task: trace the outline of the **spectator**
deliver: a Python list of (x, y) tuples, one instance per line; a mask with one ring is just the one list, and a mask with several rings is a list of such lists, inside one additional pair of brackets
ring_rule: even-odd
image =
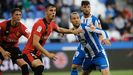
[(113, 22), (115, 28), (122, 34), (124, 31), (125, 24), (126, 22), (122, 16), (121, 12), (120, 14), (118, 14), (115, 18)]

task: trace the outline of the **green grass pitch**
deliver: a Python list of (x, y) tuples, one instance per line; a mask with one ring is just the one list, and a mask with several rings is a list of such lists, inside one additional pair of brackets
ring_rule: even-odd
[[(133, 75), (133, 70), (113, 70), (112, 72), (111, 70), (111, 75)], [(44, 72), (44, 75), (70, 75), (69, 72)], [(3, 73), (3, 75), (21, 75), (21, 73)], [(102, 74), (98, 71), (94, 71), (90, 74), (93, 75), (100, 75)], [(33, 75), (32, 71), (30, 74), (31, 75)], [(79, 75), (81, 75), (81, 72), (79, 72)]]

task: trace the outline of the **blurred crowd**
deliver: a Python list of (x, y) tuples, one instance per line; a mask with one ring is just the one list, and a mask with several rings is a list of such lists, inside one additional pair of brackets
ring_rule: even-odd
[[(22, 9), (22, 13), (23, 17), (21, 17), (25, 20), (30, 18), (33, 19), (39, 18), (43, 18), (45, 15), (44, 10), (45, 12), (45, 8), (44, 6), (49, 2), (56, 5), (57, 9), (57, 15), (56, 20), (57, 24), (61, 27), (68, 28), (70, 28), (70, 25), (69, 16), (72, 11), (76, 11), (80, 13), (80, 3), (79, 5), (75, 4), (79, 2), (76, 0), (0, 0), (0, 19), (9, 19), (10, 17), (10, 10), (15, 7), (18, 7)], [(118, 8), (117, 1), (115, 0), (95, 0), (97, 1), (101, 4), (104, 5), (106, 10), (104, 11), (106, 12), (102, 13), (106, 15), (103, 18), (101, 13), (96, 16), (100, 19), (102, 26), (102, 28), (107, 31), (110, 37), (110, 39), (112, 42), (117, 41), (128, 41), (133, 40), (133, 10), (131, 10), (127, 7), (124, 7), (121, 9)], [(66, 38), (61, 38), (57, 35), (59, 34), (54, 33), (51, 38), (50, 40), (53, 42), (61, 42), (61, 40), (66, 41), (68, 41), (67, 35)], [(133, 1), (131, 0), (122, 0), (124, 1), (128, 4), (127, 5), (131, 6), (133, 5)], [(75, 41), (75, 39), (71, 41)], [(82, 0), (78, 0), (80, 1)]]
[[(109, 32), (111, 41), (119, 41), (117, 40), (128, 41), (133, 40), (133, 10), (129, 10), (127, 6), (126, 6), (121, 9), (118, 8), (121, 6), (118, 6), (115, 0), (107, 0), (105, 4), (106, 7), (105, 16), (107, 16), (103, 19), (100, 14), (98, 17), (100, 19), (102, 26), (103, 29), (108, 31)], [(102, 1), (106, 1), (104, 0), (99, 0)], [(127, 4), (128, 6), (128, 1)]]

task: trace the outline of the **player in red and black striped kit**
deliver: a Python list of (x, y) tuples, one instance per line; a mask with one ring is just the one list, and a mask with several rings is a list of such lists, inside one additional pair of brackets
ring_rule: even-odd
[(45, 48), (44, 50), (43, 46), (46, 42), (46, 41), (51, 33), (53, 32), (51, 31), (56, 31), (61, 33), (65, 33), (69, 34), (70, 33), (77, 34), (81, 32), (80, 30), (75, 30), (65, 29), (57, 26), (53, 20), (55, 18), (56, 12), (56, 8), (53, 4), (49, 4), (44, 8), (46, 9), (45, 12), (45, 17), (43, 19), (39, 19), (34, 25), (32, 29), (31, 35), (27, 43), (24, 48), (23, 53), (25, 57), (26, 62), (27, 61), (34, 72), (34, 75), (42, 75), (42, 73), (44, 69), (43, 63), (42, 63), (41, 59), (41, 55), (43, 54), (51, 59), (54, 59), (55, 61), (56, 57), (55, 54), (48, 52)]
[(2, 64), (2, 61), (5, 59), (11, 58), (14, 64), (15, 62), (20, 68), (21, 66), (22, 74), (23, 75), (29, 75), (28, 67), (26, 62), (24, 61), (22, 57), (23, 57), (21, 52), (18, 46), (18, 42), (19, 38), (23, 35), (27, 38), (29, 38), (30, 34), (30, 33), (27, 29), (20, 21), (21, 17), (22, 17), (22, 13), (20, 9), (18, 8), (14, 8), (11, 13), (12, 18), (10, 19), (12, 20), (7, 20), (0, 23), (0, 64)]

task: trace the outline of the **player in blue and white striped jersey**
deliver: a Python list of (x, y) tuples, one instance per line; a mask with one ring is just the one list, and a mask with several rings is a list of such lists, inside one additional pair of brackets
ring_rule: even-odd
[[(71, 71), (71, 75), (78, 75), (77, 68), (79, 65), (83, 65), (83, 71), (82, 75), (87, 75), (91, 73), (89, 72), (91, 72), (93, 68), (99, 67), (100, 71), (101, 69), (102, 75), (108, 75), (110, 74), (109, 70), (109, 66), (107, 58), (103, 47), (102, 46), (101, 42), (99, 41), (103, 39), (104, 39), (104, 40), (103, 40), (105, 44), (110, 44), (110, 43), (106, 38), (105, 40), (106, 37), (106, 33), (103, 29), (102, 31), (99, 20), (94, 16), (90, 14), (90, 5), (88, 1), (82, 1), (81, 8), (83, 12), (84, 16), (79, 17), (81, 18), (81, 23), (82, 23), (80, 27), (83, 29), (84, 33), (81, 33), (79, 37), (78, 35), (79, 40), (81, 44), (79, 45), (77, 50), (73, 58), (72, 68)], [(71, 13), (71, 21), (76, 28), (77, 26), (78, 28), (78, 19), (76, 22), (76, 18), (76, 17), (73, 18)], [(100, 33), (105, 37), (101, 39), (100, 34)], [(92, 30), (88, 29), (92, 26), (93, 26)], [(74, 21), (72, 22), (72, 20), (75, 20), (75, 21)], [(104, 32), (105, 34), (103, 34)], [(74, 23), (75, 22), (75, 25)], [(93, 31), (94, 30), (96, 31)], [(100, 40), (99, 39), (100, 37)]]

